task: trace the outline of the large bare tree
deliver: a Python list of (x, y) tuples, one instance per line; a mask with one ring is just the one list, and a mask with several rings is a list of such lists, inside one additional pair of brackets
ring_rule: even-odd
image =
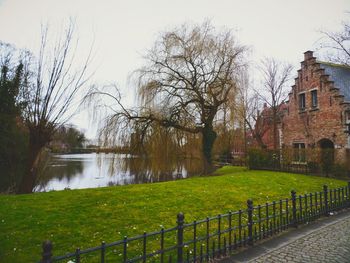
[(91, 56), (91, 49), (81, 63), (77, 70), (75, 65), (77, 43), (74, 37), (74, 22), (71, 21), (59, 36), (55, 39), (50, 39), (47, 25), (42, 27), (42, 34), (40, 50), (37, 59), (33, 56), (27, 58), (31, 73), (31, 77), (27, 79), (27, 87), (23, 90), (22, 99), (26, 102), (26, 106), (23, 111), (24, 122), (29, 132), (29, 142), (27, 171), (23, 178), (19, 188), (19, 193), (31, 193), (36, 183), (38, 163), (40, 155), (45, 146), (50, 142), (57, 128), (67, 122), (75, 112), (72, 107), (75, 102), (76, 95), (87, 82), (90, 77), (87, 73), (87, 68), (90, 62)]
[(175, 29), (161, 34), (151, 49), (144, 56), (145, 66), (139, 69), (135, 73), (140, 101), (140, 105), (133, 109), (127, 109), (122, 105), (118, 91), (112, 94), (96, 88), (90, 92), (90, 96), (103, 95), (110, 97), (119, 105), (119, 109), (114, 111), (107, 119), (103, 130), (106, 134), (112, 132), (115, 136), (115, 129), (121, 129), (126, 122), (134, 129), (146, 131), (154, 123), (164, 127), (168, 127), (190, 133), (200, 133), (202, 138), (202, 152), (205, 163), (204, 168), (205, 172), (210, 172), (212, 165), (212, 149), (217, 135), (214, 129), (213, 121), (220, 108), (228, 99), (229, 94), (236, 89), (236, 82), (235, 77), (245, 64), (246, 47), (237, 43), (230, 30), (222, 31), (216, 31), (208, 21), (200, 25), (191, 25), (185, 24)]
[(279, 116), (281, 104), (287, 99), (287, 89), (291, 74), (293, 68), (292, 65), (280, 62), (273, 58), (265, 58), (262, 62), (260, 69), (262, 74), (263, 82), (263, 89), (257, 92), (258, 96), (267, 104), (271, 111), (271, 115), (273, 128), (273, 147), (275, 151), (278, 147), (278, 128), (277, 128), (280, 116)]

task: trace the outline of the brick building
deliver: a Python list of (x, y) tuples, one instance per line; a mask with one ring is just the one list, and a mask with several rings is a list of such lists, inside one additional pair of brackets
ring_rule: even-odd
[(289, 95), (289, 100), (283, 112), (281, 124), (279, 128), (280, 134), (280, 146), (286, 148), (294, 148), (294, 161), (306, 162), (304, 153), (308, 149), (334, 149), (334, 155), (333, 159), (338, 163), (346, 164), (350, 165), (350, 136), (348, 132), (350, 121), (350, 67), (318, 61), (314, 58), (312, 50), (304, 53), (304, 61), (301, 62), (301, 67), (298, 71), (298, 75), (295, 79), (295, 82)]

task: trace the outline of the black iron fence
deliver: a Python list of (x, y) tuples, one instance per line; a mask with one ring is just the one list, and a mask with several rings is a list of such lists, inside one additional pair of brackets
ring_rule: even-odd
[(70, 253), (60, 256), (53, 256), (53, 244), (49, 241), (44, 242), (41, 263), (64, 262), (93, 262), (207, 262), (215, 258), (225, 257), (240, 248), (253, 245), (260, 240), (266, 239), (291, 227), (296, 227), (300, 224), (304, 224), (323, 216), (327, 216), (334, 211), (350, 207), (350, 181), (346, 187), (334, 189), (329, 189), (325, 184), (322, 191), (298, 196), (295, 191), (291, 191), (291, 197), (255, 206), (251, 200), (247, 200), (247, 207), (241, 210), (220, 215), (189, 223), (185, 223), (184, 216), (181, 212), (177, 216), (177, 225), (172, 228), (144, 234), (134, 237), (126, 237), (122, 240), (110, 243), (103, 243), (99, 246), (83, 250), (77, 248), (75, 252)]
[(350, 178), (350, 150), (343, 151), (343, 149), (330, 149), (308, 148), (309, 149), (289, 148), (288, 147), (278, 150), (254, 149), (250, 149), (248, 153), (248, 165), (250, 169), (283, 171), (296, 173), (322, 175), (345, 178)]

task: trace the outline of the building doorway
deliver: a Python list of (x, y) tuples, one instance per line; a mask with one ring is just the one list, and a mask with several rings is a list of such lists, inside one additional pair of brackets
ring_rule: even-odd
[(334, 163), (334, 144), (331, 140), (324, 138), (325, 139), (321, 139), (318, 143), (319, 146), (321, 151), (320, 156), (320, 162), (323, 173), (325, 173), (327, 177), (328, 176), (331, 170)]

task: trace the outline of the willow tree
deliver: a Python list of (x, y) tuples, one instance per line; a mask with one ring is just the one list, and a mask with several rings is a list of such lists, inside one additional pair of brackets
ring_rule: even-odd
[(212, 166), (212, 148), (217, 136), (213, 126), (214, 119), (220, 108), (228, 99), (229, 94), (234, 91), (236, 87), (235, 78), (237, 74), (245, 64), (244, 58), (247, 48), (237, 43), (230, 30), (218, 31), (207, 22), (200, 25), (190, 25), (186, 24), (167, 32), (160, 34), (153, 47), (144, 55), (145, 65), (135, 72), (140, 105), (132, 110), (124, 108), (118, 94), (108, 94), (102, 90), (93, 90), (89, 95), (106, 95), (116, 100), (120, 108), (107, 118), (104, 131), (111, 132), (111, 127), (115, 128), (122, 127), (127, 123), (139, 130), (146, 130), (153, 123), (162, 126), (180, 130), (188, 133), (201, 134), (203, 158), (205, 162), (204, 168), (205, 172), (209, 172)]

